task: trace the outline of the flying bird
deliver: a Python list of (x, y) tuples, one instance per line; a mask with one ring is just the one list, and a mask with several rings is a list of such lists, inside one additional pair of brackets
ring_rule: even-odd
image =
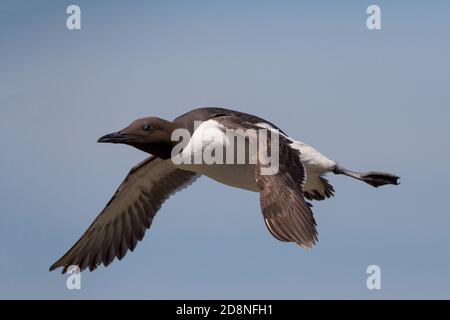
[[(193, 183), (199, 176), (204, 175), (226, 185), (260, 193), (260, 205), (265, 223), (270, 233), (277, 239), (284, 242), (292, 242), (306, 248), (311, 248), (318, 240), (316, 223), (311, 210), (312, 205), (306, 200), (323, 200), (334, 195), (334, 188), (324, 176), (327, 173), (348, 176), (365, 182), (374, 187), (390, 184), (397, 186), (399, 177), (393, 174), (374, 171), (362, 173), (349, 170), (323, 155), (311, 146), (289, 136), (273, 124), (259, 117), (245, 113), (222, 108), (199, 108), (186, 113), (171, 122), (157, 117), (148, 117), (135, 120), (125, 129), (103, 136), (97, 140), (101, 143), (127, 144), (151, 155), (147, 159), (133, 167), (108, 203), (73, 247), (50, 267), (50, 271), (60, 267), (66, 272), (69, 266), (76, 265), (82, 270), (88, 268), (92, 271), (103, 263), (106, 267), (117, 257), (120, 261), (129, 250), (133, 251), (138, 241), (142, 240), (146, 230), (150, 227), (157, 212), (163, 203), (169, 196)], [(265, 129), (278, 136), (278, 169), (275, 174), (267, 175), (262, 174), (263, 163), (257, 156), (254, 163), (249, 162), (230, 164), (183, 163), (177, 164), (173, 161), (172, 154), (177, 142), (172, 139), (173, 133), (179, 129), (187, 131), (191, 136), (180, 152), (192, 155), (196, 152), (203, 152), (206, 147), (226, 141), (226, 131), (232, 129)], [(207, 143), (195, 145), (199, 138)], [(268, 149), (273, 150), (273, 146), (269, 142)]]

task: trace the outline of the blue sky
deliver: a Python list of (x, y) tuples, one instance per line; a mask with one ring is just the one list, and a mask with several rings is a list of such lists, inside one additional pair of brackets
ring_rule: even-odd
[[(314, 1), (153, 1), (0, 1), (0, 149), (0, 298), (151, 298), (275, 298), (297, 299), (320, 298), (450, 298), (449, 208), (448, 204), (450, 113), (450, 45), (448, 41), (450, 4), (445, 1), (331, 1), (318, 3)], [(171, 119), (197, 106), (225, 106), (261, 116), (277, 124), (290, 135), (311, 144), (346, 167), (358, 170), (386, 170), (402, 176), (401, 186), (376, 189), (340, 176), (329, 176), (336, 190), (336, 198), (313, 204), (319, 230), (319, 244), (311, 251), (276, 241), (265, 228), (259, 207), (258, 195), (220, 185), (204, 177), (165, 203), (143, 241), (122, 261), (82, 276), (82, 290), (70, 291), (65, 288), (66, 277), (57, 272), (48, 273), (48, 267), (73, 244), (106, 203), (130, 168), (147, 156), (126, 146), (96, 144), (98, 136), (122, 128), (137, 117), (153, 115)], [(382, 31), (369, 31), (366, 27), (366, 6), (377, 2), (382, 11)], [(69, 32), (65, 26), (67, 5), (79, 4), (82, 11), (82, 30)], [(382, 267), (382, 290), (366, 289), (366, 268), (373, 263)]]

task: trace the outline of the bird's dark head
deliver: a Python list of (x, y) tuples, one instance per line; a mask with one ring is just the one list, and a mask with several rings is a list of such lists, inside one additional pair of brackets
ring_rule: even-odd
[(171, 139), (172, 132), (177, 128), (172, 122), (156, 117), (146, 117), (134, 121), (127, 127), (119, 131), (102, 136), (97, 142), (104, 143), (126, 144), (161, 158), (170, 158), (171, 151), (173, 146)]

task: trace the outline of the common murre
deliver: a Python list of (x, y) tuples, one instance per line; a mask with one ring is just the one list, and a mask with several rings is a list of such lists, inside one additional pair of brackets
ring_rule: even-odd
[[(309, 249), (318, 241), (316, 225), (309, 203), (304, 200), (323, 200), (334, 195), (334, 189), (322, 175), (329, 172), (346, 175), (365, 182), (375, 187), (390, 184), (397, 185), (399, 177), (390, 173), (376, 172), (361, 173), (348, 170), (340, 166), (337, 162), (327, 158), (312, 147), (289, 136), (273, 124), (257, 116), (222, 108), (199, 108), (184, 114), (172, 121), (151, 117), (136, 120), (123, 130), (103, 136), (97, 142), (126, 144), (151, 154), (149, 158), (132, 168), (109, 202), (82, 236), (68, 252), (51, 266), (50, 271), (62, 266), (64, 273), (70, 265), (76, 265), (82, 270), (88, 268), (92, 271), (102, 263), (107, 267), (115, 258), (122, 259), (128, 250), (133, 250), (151, 224), (162, 203), (172, 194), (191, 184), (201, 175), (205, 175), (224, 184), (260, 193), (260, 204), (266, 225), (271, 234), (280, 241), (293, 242)], [(277, 133), (277, 146), (279, 153), (277, 172), (271, 175), (261, 174), (264, 165), (257, 155), (255, 163), (233, 164), (174, 164), (172, 151), (177, 144), (171, 137), (176, 130), (186, 130), (190, 135), (190, 139), (181, 152), (203, 152), (206, 148), (226, 141), (225, 132), (229, 129), (265, 129), (270, 131), (271, 135)], [(189, 147), (198, 138), (208, 141), (198, 150)], [(202, 123), (196, 128), (195, 122)], [(268, 145), (273, 149), (276, 145)]]

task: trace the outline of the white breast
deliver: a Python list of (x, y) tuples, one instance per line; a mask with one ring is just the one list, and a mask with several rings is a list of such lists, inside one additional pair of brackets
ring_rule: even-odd
[[(204, 157), (206, 149), (223, 150), (224, 160), (226, 157), (226, 148), (230, 143), (229, 138), (225, 133), (225, 129), (221, 124), (214, 120), (209, 120), (204, 122), (197, 128), (186, 146), (183, 150), (182, 155), (185, 162), (174, 165), (181, 169), (198, 173), (209, 177), (221, 183), (234, 187), (240, 188), (251, 191), (260, 192), (256, 184), (255, 175), (255, 164), (222, 164), (214, 163), (210, 164), (206, 163)], [(249, 156), (247, 151), (246, 157)]]

